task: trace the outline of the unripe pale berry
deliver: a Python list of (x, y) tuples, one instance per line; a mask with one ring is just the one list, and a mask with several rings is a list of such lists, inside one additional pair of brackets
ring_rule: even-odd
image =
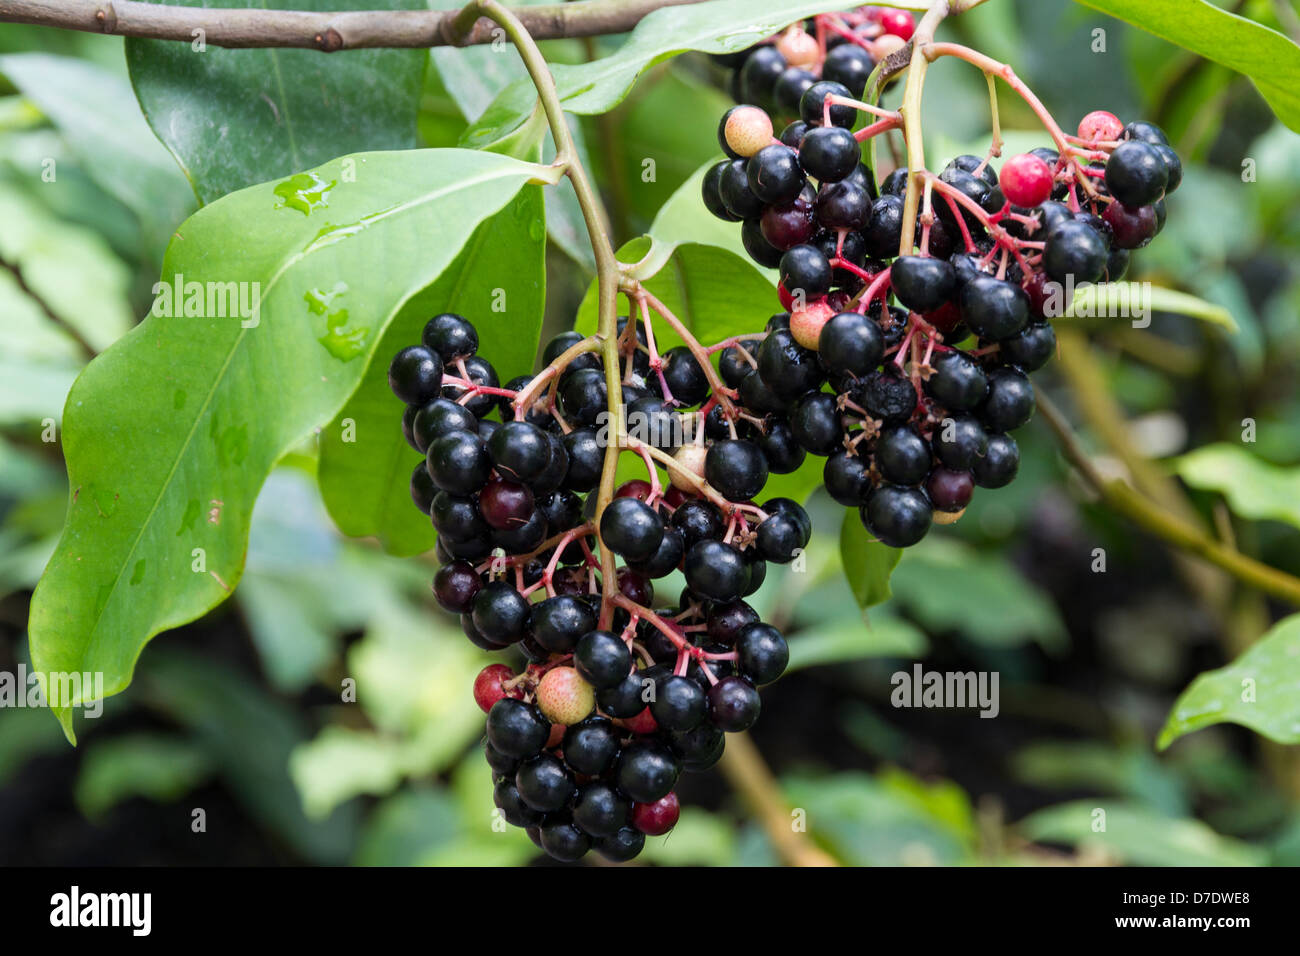
[(797, 342), (806, 349), (817, 350), (822, 328), (836, 312), (823, 298), (807, 304), (805, 309), (792, 313), (790, 321), (790, 331)]
[[(707, 456), (707, 450), (704, 445), (691, 442), (681, 446), (674, 454), (674, 459), (687, 471), (702, 478), (704, 474), (705, 460)], [(670, 484), (684, 491), (695, 491), (695, 486), (674, 469), (669, 469)]]
[(1123, 131), (1123, 123), (1113, 114), (1104, 110), (1098, 110), (1089, 113), (1080, 121), (1077, 132), (1079, 138), (1087, 142), (1113, 141), (1118, 139)]
[(875, 48), (878, 60), (883, 59), (903, 48), (907, 41), (900, 36), (890, 33), (888, 33), (878, 38), (875, 42)]
[(776, 43), (776, 48), (784, 57), (789, 66), (806, 67), (814, 63), (818, 60), (820, 53), (819, 45), (814, 37), (802, 29), (796, 26), (791, 28), (784, 33)]
[(539, 682), (536, 693), (537, 704), (545, 717), (554, 723), (567, 725), (579, 722), (591, 713), (595, 706), (595, 693), (593, 687), (573, 667), (557, 667), (548, 671)]
[(724, 124), (723, 133), (727, 144), (737, 155), (748, 158), (773, 142), (773, 126), (770, 118), (764, 110), (751, 106), (739, 106), (729, 111)]
[(934, 511), (932, 520), (935, 524), (942, 525), (947, 525), (955, 523), (964, 515), (965, 508), (960, 511), (954, 512)]

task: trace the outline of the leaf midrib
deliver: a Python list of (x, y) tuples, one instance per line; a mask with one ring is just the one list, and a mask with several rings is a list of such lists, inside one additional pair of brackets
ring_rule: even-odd
[[(206, 417), (213, 397), (223, 381), (225, 373), (243, 341), (248, 328), (241, 328), (211, 386), (207, 393), (160, 489), (114, 578), (113, 583), (98, 611), (90, 629), (90, 637), (78, 659), (78, 664), (83, 666), (100, 640), (100, 627), (105, 611), (111, 603), (127, 567), (131, 562), (146, 531), (150, 527), (200, 424)], [(457, 182), (426, 194), (418, 199), (399, 204), (369, 219), (363, 229), (392, 216), (435, 200), (446, 194), (520, 172), (505, 166), (499, 166), (488, 173)], [(295, 253), (272, 276), (263, 295), (264, 300), (285, 273), (309, 254), (314, 247), (310, 246), (306, 251)], [(384, 329), (400, 306), (400, 302), (387, 316), (383, 324)], [(140, 647), (160, 631), (161, 627), (146, 636)], [(376, 345), (383, 330), (381, 328), (375, 337)]]

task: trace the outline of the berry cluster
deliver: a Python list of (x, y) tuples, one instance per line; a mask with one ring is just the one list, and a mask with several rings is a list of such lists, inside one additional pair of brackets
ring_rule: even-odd
[(760, 45), (734, 53), (713, 56), (714, 61), (731, 72), (727, 87), (736, 103), (755, 104), (779, 115), (798, 114), (803, 94), (820, 80), (841, 84), (853, 97), (861, 97), (876, 63), (900, 49), (911, 38), (915, 25), (912, 13), (902, 10), (866, 6), (847, 12), (814, 16), (810, 21), (797, 23)]
[[(592, 848), (618, 862), (637, 856), (647, 835), (665, 834), (677, 820), (676, 780), (682, 771), (708, 769), (722, 756), (725, 734), (750, 728), (761, 710), (757, 687), (779, 678), (789, 658), (785, 639), (743, 600), (763, 583), (767, 561), (790, 562), (809, 541), (812, 526), (802, 506), (786, 498), (752, 503), (766, 482), (770, 464), (760, 445), (737, 435), (749, 423), (714, 374), (708, 355), (736, 344), (733, 339), (710, 350), (682, 346), (658, 355), (650, 324), (620, 320), (619, 403), (625, 408), (623, 449), (644, 458), (650, 479), (628, 481), (597, 511), (610, 403), (598, 339), (565, 332), (546, 345), (543, 372), (500, 385), (492, 365), (477, 355), (478, 336), (471, 322), (444, 313), (428, 321), (420, 344), (400, 350), (389, 367), (389, 386), (407, 406), (402, 423), (409, 444), (426, 457), (411, 476), (411, 496), (438, 531), (435, 600), (459, 618), (470, 641), (490, 651), (516, 646), (528, 661), (520, 674), (505, 664), (489, 665), (475, 682), (475, 699), (487, 713), (486, 757), (496, 779), (495, 800), (506, 821), (524, 828), (555, 859), (575, 861)], [(654, 582), (680, 569), (687, 584), (675, 603), (656, 607)], [(661, 486), (656, 461), (668, 469), (670, 486)], [(605, 567), (614, 568), (614, 587), (604, 587)]]
[[(959, 519), (977, 486), (997, 489), (1016, 476), (1020, 451), (1009, 433), (1029, 421), (1036, 403), (1027, 374), (1046, 364), (1056, 349), (1050, 318), (1062, 312), (1078, 285), (1122, 278), (1132, 250), (1146, 245), (1164, 227), (1165, 197), (1181, 180), (1181, 163), (1158, 128), (1144, 121), (1127, 124), (1100, 110), (1084, 117), (1076, 137), (1061, 137), (1062, 150), (1043, 148), (1009, 158), (996, 173), (988, 157), (957, 156), (938, 174), (897, 168), (879, 184), (862, 161), (860, 142), (899, 126), (899, 116), (852, 99), (853, 90), (824, 78), (807, 86), (799, 100), (799, 117), (775, 139), (770, 115), (760, 106), (740, 105), (726, 111), (717, 136), (727, 158), (706, 170), (701, 189), (705, 206), (720, 219), (741, 222), (743, 246), (756, 263), (779, 270), (778, 296), (787, 313), (773, 318), (763, 343), (747, 342), (723, 355), (722, 374), (754, 416), (767, 416), (755, 438), (772, 459), (796, 448), (827, 457), (823, 482), (837, 502), (859, 508), (863, 524), (883, 543), (901, 548), (918, 542), (934, 523)], [(851, 133), (861, 111), (881, 118)], [(757, 358), (753, 364), (737, 360), (742, 348)]]

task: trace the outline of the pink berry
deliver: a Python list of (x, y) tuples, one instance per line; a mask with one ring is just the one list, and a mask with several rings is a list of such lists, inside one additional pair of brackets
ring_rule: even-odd
[(911, 39), (915, 26), (913, 15), (909, 11), (887, 9), (881, 11), (880, 22), (886, 33), (896, 36), (905, 41)]
[(1006, 199), (1016, 206), (1030, 208), (1038, 206), (1050, 197), (1053, 186), (1053, 172), (1043, 159), (1031, 154), (1020, 154), (1010, 157), (1003, 166), (999, 178), (999, 184)]
[(822, 328), (835, 312), (824, 298), (808, 303), (806, 309), (792, 313), (790, 324), (790, 331), (797, 342), (805, 348), (817, 350)]
[(595, 708), (595, 689), (572, 667), (553, 667), (542, 678), (537, 687), (536, 696), (537, 704), (544, 716), (554, 724), (570, 724), (579, 722), (590, 714)]
[(624, 726), (634, 734), (651, 734), (658, 730), (658, 724), (647, 706), (640, 714), (623, 720)]
[(515, 676), (512, 667), (500, 663), (487, 665), (476, 677), (473, 690), (475, 701), (485, 713), (491, 710), (492, 706), (503, 697), (522, 698), (523, 692), (517, 688), (507, 690), (503, 685)]
[(1089, 112), (1080, 122), (1077, 131), (1079, 138), (1087, 142), (1113, 141), (1118, 139), (1123, 131), (1123, 124), (1114, 114), (1103, 110)]
[(653, 836), (663, 835), (671, 830), (677, 822), (680, 814), (680, 803), (674, 791), (654, 802), (646, 804), (633, 803), (631, 814), (632, 825), (646, 835)]

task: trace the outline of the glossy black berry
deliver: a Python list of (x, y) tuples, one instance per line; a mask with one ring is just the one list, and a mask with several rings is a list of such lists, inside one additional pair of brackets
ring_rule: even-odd
[(934, 311), (951, 299), (957, 288), (957, 276), (951, 264), (942, 259), (918, 256), (899, 256), (890, 268), (890, 280), (891, 286), (900, 303), (915, 312), (924, 313)]
[(705, 695), (700, 685), (684, 676), (670, 675), (657, 682), (654, 700), (650, 704), (651, 712), (659, 726), (669, 731), (689, 731), (698, 726), (706, 717), (707, 705)]
[(648, 701), (647, 687), (643, 671), (629, 673), (617, 683), (597, 691), (597, 701), (601, 711), (613, 718), (629, 718), (637, 716), (646, 708)]
[(668, 747), (655, 741), (639, 739), (626, 746), (620, 755), (616, 772), (617, 785), (620, 791), (638, 803), (653, 803), (671, 792), (680, 773), (680, 762)]
[(1008, 484), (1015, 478), (1019, 465), (1019, 452), (1017, 443), (1011, 436), (1002, 434), (988, 435), (988, 447), (984, 456), (975, 460), (972, 469), (976, 484), (986, 488), (999, 488)]
[(662, 539), (664, 532), (663, 520), (653, 509), (638, 499), (629, 497), (620, 497), (614, 499), (603, 512), (600, 523), (601, 538), (607, 547), (631, 562), (645, 561), (653, 557)]
[(744, 501), (756, 496), (765, 484), (768, 476), (767, 462), (758, 446), (751, 442), (741, 439), (727, 439), (713, 444), (707, 452), (705, 462), (705, 477), (709, 484), (730, 501)]
[(399, 399), (409, 404), (421, 405), (437, 397), (442, 384), (443, 362), (437, 353), (426, 347), (417, 345), (404, 348), (396, 354), (389, 366), (388, 379), (390, 388)]
[(1168, 137), (1161, 128), (1155, 124), (1147, 121), (1138, 120), (1130, 123), (1125, 126), (1120, 138), (1124, 140), (1135, 140), (1152, 145), (1168, 145)]
[[(638, 573), (652, 579), (662, 578), (676, 570), (682, 561), (685, 551), (684, 537), (679, 529), (669, 526), (664, 528), (663, 535), (654, 555), (645, 561), (633, 563), (633, 569)], [(636, 602), (644, 604), (643, 600)]]
[[(975, 334), (985, 339), (1000, 340), (1016, 334), (1027, 324), (1029, 316), (1029, 300), (1024, 291), (1016, 284), (989, 276), (976, 276), (962, 286), (959, 295), (959, 306), (963, 319)], [(1068, 223), (1057, 229), (1055, 235), (1072, 226)], [(1079, 228), (1092, 230), (1080, 224)]]
[(1056, 337), (1050, 323), (1044, 321), (1031, 324), (1016, 335), (1003, 341), (1001, 345), (1002, 354), (1010, 361), (1029, 373), (1044, 366), (1056, 353)]
[(884, 195), (873, 202), (867, 226), (863, 231), (867, 255), (879, 258), (892, 258), (898, 254), (901, 240), (904, 200), (898, 195)]
[(474, 597), (482, 585), (481, 578), (468, 562), (450, 562), (440, 568), (433, 580), (432, 588), (436, 599), (440, 606), (451, 613), (463, 614), (469, 611)]
[(718, 172), (718, 196), (724, 208), (735, 218), (748, 219), (759, 217), (763, 210), (763, 202), (749, 189), (746, 160), (730, 160)]
[(954, 470), (962, 471), (971, 469), (977, 460), (984, 456), (988, 449), (988, 436), (978, 420), (967, 414), (949, 415), (939, 422), (933, 432), (931, 445), (937, 459), (945, 466)]
[(602, 413), (606, 412), (606, 385), (603, 371), (595, 369), (583, 369), (567, 373), (561, 379), (558, 390), (562, 412), (571, 423), (587, 426), (595, 426)]
[(541, 754), (523, 762), (516, 773), (515, 784), (522, 800), (531, 808), (543, 812), (555, 811), (564, 806), (577, 789), (572, 776), (560, 760), (549, 754)]
[(681, 531), (687, 550), (700, 541), (722, 538), (725, 527), (725, 522), (719, 510), (711, 503), (702, 499), (692, 499), (685, 502), (674, 511), (670, 520), (672, 525)]
[(429, 445), (438, 438), (453, 431), (461, 431), (477, 432), (480, 424), (472, 412), (463, 406), (445, 398), (437, 397), (419, 407), (414, 416), (412, 424), (412, 431), (415, 447), (423, 453), (427, 452)]
[(430, 510), (433, 526), (440, 536), (455, 541), (465, 541), (489, 533), (489, 527), (478, 510), (478, 506), (472, 497), (452, 495), (446, 492), (438, 492), (432, 500)]
[(818, 354), (822, 365), (830, 372), (862, 378), (880, 365), (884, 350), (884, 338), (877, 323), (856, 312), (844, 312), (834, 315), (823, 327), (819, 341)]
[(559, 595), (547, 599), (533, 606), (531, 614), (531, 632), (535, 641), (549, 652), (562, 654), (571, 652), (581, 637), (596, 627), (596, 615), (587, 602), (573, 595)]
[(663, 354), (663, 374), (674, 399), (682, 406), (697, 406), (708, 395), (709, 387), (706, 375), (690, 349), (685, 346), (679, 346), (669, 350)]
[(988, 386), (985, 373), (975, 360), (965, 353), (955, 350), (937, 353), (930, 361), (934, 372), (925, 383), (925, 390), (948, 411), (967, 411), (976, 408), (985, 398)]
[(1166, 144), (1158, 144), (1155, 148), (1163, 160), (1167, 170), (1167, 183), (1164, 191), (1166, 195), (1173, 193), (1180, 185), (1183, 174), (1181, 160), (1175, 151)]
[(500, 809), (504, 818), (513, 825), (523, 827), (535, 826), (541, 822), (543, 814), (529, 807), (522, 799), (513, 780), (500, 780), (494, 787), (493, 797), (495, 805)]
[(739, 72), (739, 78), (743, 101), (763, 105), (772, 103), (776, 82), (787, 67), (786, 60), (773, 45), (761, 45), (752, 51)]
[(1035, 407), (1034, 391), (1027, 376), (1018, 369), (1011, 367), (1002, 367), (991, 371), (989, 378), (989, 391), (986, 401), (978, 413), (987, 430), (994, 432), (1008, 431), (1021, 427), (1031, 418)]
[(781, 113), (790, 114), (798, 111), (804, 92), (817, 81), (817, 77), (806, 69), (791, 66), (785, 69), (777, 79), (773, 89), (773, 102)]
[(1061, 284), (1094, 282), (1101, 278), (1106, 266), (1108, 251), (1106, 240), (1096, 229), (1082, 222), (1070, 221), (1060, 225), (1048, 236), (1043, 255), (1043, 270), (1049, 278)]
[(573, 823), (592, 837), (612, 837), (626, 824), (630, 808), (629, 802), (610, 785), (600, 781), (594, 781), (581, 788), (574, 803), (573, 812)]
[(592, 490), (599, 482), (604, 456), (604, 450), (600, 445), (596, 431), (589, 428), (579, 428), (569, 433), (563, 439), (568, 458), (568, 465), (564, 480), (564, 487), (576, 492), (586, 492)]
[(844, 181), (824, 184), (818, 192), (814, 206), (817, 223), (826, 228), (837, 229), (841, 228), (859, 230), (867, 226), (873, 211), (872, 199), (866, 189), (853, 181)]
[(779, 266), (779, 274), (782, 287), (792, 295), (802, 293), (805, 300), (816, 299), (828, 292), (831, 286), (832, 272), (828, 259), (817, 246), (809, 244), (795, 246), (783, 253)]
[(884, 480), (900, 485), (916, 485), (923, 481), (930, 470), (932, 457), (929, 445), (914, 429), (905, 426), (888, 428), (877, 438), (874, 453), (877, 466)]
[(921, 540), (929, 529), (932, 518), (931, 504), (921, 490), (893, 485), (883, 485), (871, 493), (866, 505), (861, 507), (861, 517), (865, 527), (883, 543), (891, 547), (907, 547)]
[(738, 676), (725, 677), (710, 688), (708, 695), (708, 708), (710, 721), (720, 730), (731, 733), (744, 731), (753, 725), (759, 716), (761, 705), (759, 694), (752, 684)]
[(525, 421), (509, 421), (494, 431), (487, 443), (488, 452), (497, 471), (504, 476), (526, 484), (539, 476), (549, 463), (551, 458), (550, 443), (545, 433), (538, 427)]
[(828, 455), (842, 444), (843, 425), (835, 396), (824, 392), (810, 392), (797, 401), (791, 411), (790, 421), (795, 438), (804, 449), (818, 455)]
[(527, 632), (530, 616), (530, 606), (527, 600), (518, 593), (513, 586), (503, 581), (493, 581), (484, 585), (474, 597), (471, 607), (471, 614), (474, 625), (485, 638), (499, 644), (513, 643), (523, 638)]
[[(852, 98), (852, 94), (845, 85), (829, 80), (823, 80), (809, 87), (803, 95), (800, 104), (800, 118), (811, 125), (822, 125), (824, 121), (826, 96), (831, 95)], [(851, 128), (856, 120), (858, 111), (851, 106), (833, 105), (830, 108), (830, 121), (833, 126)]]
[(562, 743), (562, 749), (566, 763), (576, 773), (598, 777), (611, 767), (619, 751), (619, 732), (606, 717), (592, 716), (566, 729)]
[(1169, 180), (1169, 169), (1162, 154), (1157, 147), (1137, 139), (1123, 142), (1113, 150), (1106, 164), (1104, 181), (1111, 195), (1127, 205), (1135, 207), (1147, 205), (1154, 202), (1164, 194)]
[(865, 49), (853, 43), (846, 42), (828, 51), (822, 67), (822, 75), (824, 79), (842, 84), (849, 92), (851, 97), (860, 99), (865, 91), (866, 84), (875, 66), (875, 61)]
[(724, 221), (738, 221), (741, 217), (731, 212), (722, 201), (720, 187), (722, 173), (731, 161), (725, 160), (710, 167), (704, 175), (701, 186), (701, 196), (706, 209), (714, 216)]
[(645, 840), (645, 835), (632, 827), (622, 827), (614, 835), (602, 839), (595, 842), (594, 847), (601, 855), (612, 862), (620, 863), (632, 860), (640, 853), (644, 846)]
[(768, 419), (763, 433), (756, 438), (757, 443), (768, 463), (770, 474), (788, 474), (796, 471), (806, 458), (806, 451), (798, 442), (789, 421), (783, 418), (772, 417)]
[(823, 483), (833, 500), (845, 507), (857, 507), (865, 501), (865, 496), (871, 485), (866, 462), (858, 455), (845, 449), (834, 452), (827, 458), (823, 471)]
[(749, 190), (764, 203), (774, 205), (789, 203), (798, 197), (805, 184), (805, 177), (796, 152), (782, 144), (773, 144), (763, 148), (747, 161), (746, 170)]
[(491, 471), (491, 464), (485, 443), (477, 434), (466, 431), (455, 431), (437, 439), (430, 445), (426, 460), (426, 466), (433, 483), (440, 489), (455, 495), (469, 495), (481, 489), (488, 479)]
[(488, 742), (500, 753), (516, 758), (529, 758), (539, 753), (545, 745), (550, 733), (550, 724), (534, 705), (509, 697), (498, 700), (487, 715), (486, 730)]
[[(477, 417), (481, 418), (488, 414), (497, 404), (497, 398), (489, 393), (477, 392), (461, 401), (467, 390), (464, 386), (443, 384), (442, 395), (447, 398), (459, 401)], [(488, 361), (476, 355), (461, 360), (465, 367), (466, 380), (473, 384), (489, 388), (499, 387), (499, 380), (495, 369)], [(443, 379), (454, 373), (459, 377), (459, 368), (452, 368)]]
[(805, 544), (801, 529), (795, 519), (787, 514), (778, 513), (770, 515), (758, 525), (756, 545), (759, 552), (765, 560), (783, 564), (788, 563), (793, 560), (797, 553)]
[(609, 631), (590, 631), (579, 640), (574, 653), (574, 663), (580, 675), (599, 691), (614, 686), (623, 680), (630, 673), (632, 662), (631, 654), (626, 644), (618, 637)]
[(809, 128), (799, 147), (799, 159), (806, 173), (821, 182), (832, 183), (843, 180), (856, 170), (861, 160), (860, 145), (849, 130), (839, 126)]
[(749, 578), (745, 559), (739, 551), (729, 544), (714, 540), (706, 540), (696, 544), (687, 551), (684, 563), (684, 573), (688, 588), (697, 595), (716, 601), (730, 601), (741, 597)]
[(768, 334), (758, 352), (759, 371), (768, 387), (781, 399), (788, 401), (818, 387), (824, 379), (824, 373), (816, 353), (799, 345), (789, 331), (780, 330)]
[(540, 831), (540, 843), (543, 850), (551, 857), (562, 862), (575, 862), (583, 857), (591, 847), (591, 838), (572, 822), (556, 822), (544, 824)]
[(736, 388), (745, 377), (756, 367), (754, 363), (744, 358), (746, 354), (752, 357), (756, 355), (760, 343), (750, 338), (727, 348), (722, 351), (719, 361), (719, 373), (724, 383), (731, 388)]
[(473, 325), (461, 316), (450, 313), (442, 313), (431, 318), (425, 326), (421, 336), (423, 344), (440, 355), (444, 363), (452, 363), (459, 358), (466, 358), (475, 354), (479, 344), (478, 335)]
[(775, 681), (784, 672), (789, 661), (789, 648), (782, 634), (776, 628), (764, 623), (752, 623), (743, 627), (736, 638), (737, 665), (741, 675), (749, 679), (753, 684), (761, 686)]

